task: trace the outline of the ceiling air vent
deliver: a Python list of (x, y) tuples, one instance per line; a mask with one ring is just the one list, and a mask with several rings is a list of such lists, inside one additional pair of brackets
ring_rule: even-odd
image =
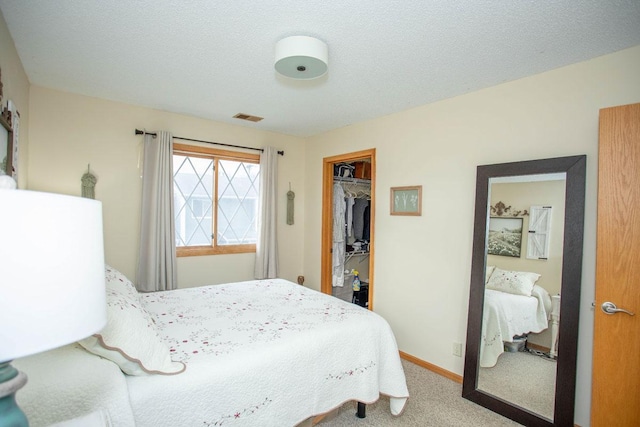
[(263, 118), (263, 117), (254, 116), (242, 113), (239, 113), (235, 115), (232, 117), (239, 119), (245, 120), (253, 122), (258, 122), (264, 119)]

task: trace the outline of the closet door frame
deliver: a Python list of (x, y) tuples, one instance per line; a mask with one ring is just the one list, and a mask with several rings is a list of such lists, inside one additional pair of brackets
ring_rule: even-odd
[(376, 193), (375, 188), (376, 166), (376, 148), (323, 158), (323, 176), (322, 209), (321, 270), (321, 292), (332, 295), (332, 251), (333, 197), (334, 165), (338, 163), (349, 163), (362, 160), (369, 160), (371, 164), (371, 192), (369, 258), (369, 274), (368, 309), (373, 310), (374, 281), (375, 239), (375, 201)]

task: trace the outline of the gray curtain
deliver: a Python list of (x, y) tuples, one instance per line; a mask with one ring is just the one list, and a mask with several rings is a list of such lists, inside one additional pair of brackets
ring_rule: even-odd
[(277, 149), (270, 147), (266, 147), (260, 157), (260, 174), (258, 216), (258, 240), (256, 246), (256, 256), (254, 273), (255, 279), (276, 278), (278, 275), (278, 257), (276, 228), (277, 220), (276, 216), (277, 204)]
[(147, 292), (176, 289), (177, 285), (176, 272), (175, 230), (173, 204), (173, 187), (172, 134), (158, 130), (156, 138), (148, 134), (144, 136), (142, 205), (141, 214), (141, 225), (139, 259), (136, 281), (138, 291)]

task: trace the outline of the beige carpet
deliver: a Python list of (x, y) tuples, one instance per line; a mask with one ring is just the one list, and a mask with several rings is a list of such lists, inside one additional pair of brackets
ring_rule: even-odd
[(481, 368), (479, 375), (479, 388), (489, 393), (514, 403), (550, 419), (553, 419), (556, 371), (557, 361), (548, 359), (526, 352), (519, 352), (513, 353), (505, 352), (499, 358), (496, 366), (489, 368)]
[(390, 414), (388, 398), (383, 396), (375, 403), (367, 406), (367, 415), (365, 419), (360, 419), (355, 416), (356, 404), (352, 402), (347, 403), (316, 425), (320, 427), (345, 427), (349, 426), (360, 427), (371, 426), (444, 427), (517, 426), (520, 425), (461, 397), (462, 385), (457, 383), (407, 361), (403, 361), (410, 397), (401, 416), (395, 417)]

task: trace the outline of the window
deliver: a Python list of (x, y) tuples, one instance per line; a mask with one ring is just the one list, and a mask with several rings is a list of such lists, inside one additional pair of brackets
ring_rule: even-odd
[(173, 162), (174, 206), (177, 256), (186, 256), (216, 254), (255, 252), (257, 237), (258, 197), (260, 168), (258, 155), (226, 151), (180, 144), (174, 144)]

